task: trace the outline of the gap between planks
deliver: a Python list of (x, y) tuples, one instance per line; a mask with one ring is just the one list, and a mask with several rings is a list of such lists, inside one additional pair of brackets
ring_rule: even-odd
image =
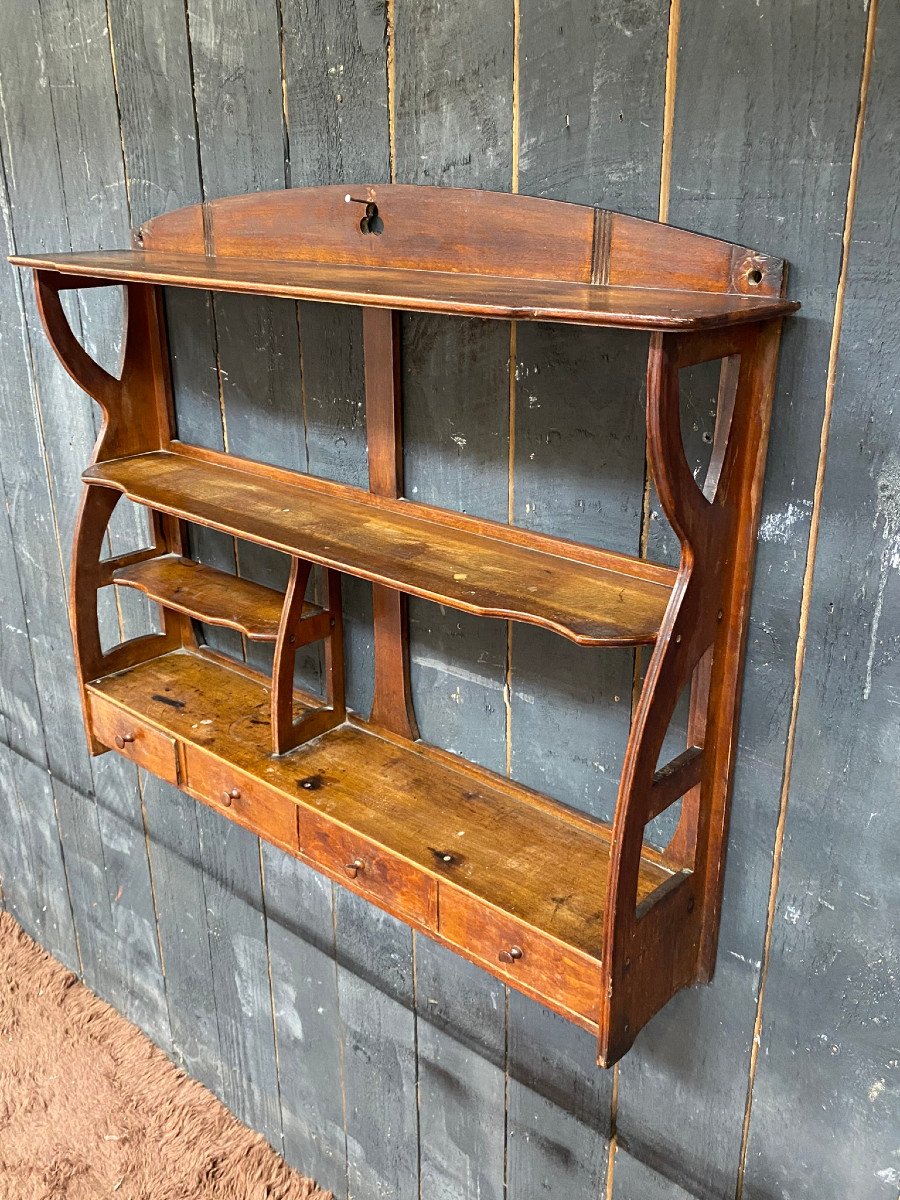
[[(658, 216), (659, 222), (668, 222), (670, 196), (679, 39), (681, 23), (681, 0), (670, 0), (665, 65), (662, 139), (660, 165)], [(613, 1075), (610, 1108), (610, 1126), (605, 1194), (605, 1200), (613, 1200), (615, 1165), (618, 1146), (618, 1107), (620, 1080), (620, 1065), (617, 1061), (612, 1068)], [(638, 556), (645, 559), (648, 555), (651, 505), (651, 478), (645, 436), (645, 460)], [(642, 650), (636, 646), (634, 653), (631, 705), (631, 718), (633, 722), (641, 692)]]
[(735, 1198), (741, 1200), (743, 1196), (755, 1082), (758, 1066), (766, 989), (777, 903), (801, 691), (804, 669), (829, 438), (835, 392), (841, 330), (849, 262), (850, 245), (858, 186), (861, 149), (871, 74), (879, 0), (869, 0), (866, 34), (842, 237), (841, 256), (830, 344), (820, 441), (801, 597), (800, 616), (794, 664), (794, 679), (773, 853), (773, 863), (767, 907), (766, 925), (750, 1059)]

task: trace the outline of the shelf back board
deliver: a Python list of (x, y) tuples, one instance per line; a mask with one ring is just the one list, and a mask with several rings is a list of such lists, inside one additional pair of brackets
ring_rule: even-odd
[(524, 196), (424, 186), (354, 184), (299, 189), (227, 198), (177, 210), (147, 222), (136, 235), (137, 250), (13, 257), (14, 264), (91, 281), (131, 281), (502, 319), (529, 319), (664, 330), (705, 328), (774, 318), (798, 307), (784, 298), (785, 262), (731, 243), (598, 208)]

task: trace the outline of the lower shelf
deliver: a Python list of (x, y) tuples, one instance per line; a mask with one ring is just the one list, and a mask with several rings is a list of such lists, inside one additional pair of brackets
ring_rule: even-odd
[[(599, 1001), (599, 963), (610, 846), (610, 828), (528, 790), (429, 747), (386, 740), (355, 723), (345, 724), (280, 758), (270, 753), (269, 693), (263, 682), (202, 653), (177, 651), (89, 685), (88, 700), (94, 736), (177, 785), (505, 980), (589, 1029), (596, 1030)], [(672, 873), (650, 849), (641, 864), (638, 900), (643, 902), (670, 880)]]

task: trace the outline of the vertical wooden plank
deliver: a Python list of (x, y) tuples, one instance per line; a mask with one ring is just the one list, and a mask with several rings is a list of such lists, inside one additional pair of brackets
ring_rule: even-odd
[[(395, 177), (398, 181), (505, 189), (512, 184), (513, 3), (474, 6), (400, 2), (395, 5)], [(505, 521), (508, 509), (509, 325), (415, 315), (403, 319), (402, 336), (406, 496)], [(503, 1092), (499, 1089), (499, 1048), (505, 1038), (505, 1011), (488, 1025), (486, 1043), (479, 1046), (477, 1025), (463, 1012), (492, 1014), (498, 988), (487, 976), (415, 939), (418, 1027), (421, 1195), (503, 1195), (503, 1165), (496, 1140), (505, 1125)], [(504, 703), (506, 627), (413, 601), (410, 614), (414, 706), (422, 737), (502, 771), (505, 765), (506, 707)], [(454, 1025), (426, 1022), (429, 996)]]
[(340, 1018), (333, 909), (333, 884), (325, 877), (273, 847), (264, 847), (264, 870), (267, 922), (285, 1154), (286, 1160), (342, 1199), (347, 1196), (347, 1152), (344, 1116), (342, 1044), (337, 1032)]
[(900, 53), (900, 13), (893, 4), (879, 5), (848, 259), (838, 362), (821, 492), (816, 494), (817, 543), (777, 901), (767, 961), (759, 1063), (753, 1091), (743, 1195), (748, 1200), (773, 1195), (893, 1200), (900, 1184), (897, 1155), (900, 1078), (895, 1033), (900, 959), (895, 923), (900, 901), (895, 852), (900, 840), (900, 817), (896, 802), (900, 763), (896, 708), (900, 674), (895, 647), (900, 643), (900, 457), (897, 450), (896, 385), (876, 348), (898, 345), (900, 286), (886, 264), (884, 246), (897, 244), (900, 226), (895, 199), (900, 178), (895, 150), (900, 105), (895, 79)]
[[(401, 1091), (411, 1075), (405, 1031), (411, 1016), (392, 998), (393, 974), (402, 969), (390, 954), (396, 940), (406, 936), (405, 961), (408, 973), (409, 933), (397, 926), (383, 955), (377, 948), (382, 918), (374, 909), (264, 848), (270, 910), (270, 935), (286, 1146), (293, 1135), (296, 1155), (310, 1155), (310, 1171), (338, 1195), (415, 1195), (415, 1129), (402, 1114), (415, 1106), (410, 1092)], [(299, 186), (338, 182), (379, 182), (389, 178), (385, 8), (355, 0), (291, 0), (283, 6), (283, 58), (289, 155), (289, 184)], [(367, 429), (363, 383), (362, 324), (360, 311), (328, 305), (298, 305), (308, 465), (315, 474), (363, 487), (368, 486)], [(343, 586), (348, 703), (359, 711), (369, 712), (372, 696), (371, 587), (346, 578)], [(271, 879), (296, 879), (312, 906), (307, 916), (296, 911), (276, 930)], [(297, 989), (297, 975), (315, 980), (310, 997)], [(298, 1015), (304, 1034), (295, 1030)]]
[(509, 1095), (508, 1196), (562, 1195), (593, 1198), (601, 1194), (607, 1163), (610, 1108), (610, 1075), (595, 1066), (596, 1043), (594, 1037), (510, 990), (508, 1059)]
[(171, 1054), (175, 1061), (224, 1100), (227, 1093), (223, 1077), (224, 1059), (219, 1037), (204, 873), (199, 851), (198, 802), (152, 775), (144, 774), (143, 779), (149, 851), (156, 888), (158, 925), (166, 970), (166, 994), (171, 1032)]
[[(400, 369), (400, 314), (389, 310), (368, 309), (363, 311), (363, 335), (365, 362), (366, 415), (368, 437), (369, 485), (373, 493), (395, 499), (403, 495), (403, 444)], [(375, 585), (373, 592), (375, 670), (372, 722), (402, 737), (415, 741), (418, 736), (410, 686), (407, 599), (395, 590)]]
[[(764, 248), (791, 261), (791, 295), (804, 303), (802, 314), (786, 328), (774, 412), (744, 686), (717, 970), (712, 985), (683, 994), (650, 1024), (619, 1068), (618, 1127), (620, 1143), (627, 1151), (616, 1163), (614, 1197), (635, 1194), (630, 1162), (653, 1166), (640, 1177), (646, 1198), (668, 1196), (672, 1181), (703, 1198), (732, 1194), (736, 1183), (775, 828), (791, 693), (805, 546), (812, 495), (821, 416), (866, 20), (864, 9), (823, 1), (799, 8), (762, 1), (755, 9), (707, 3), (683, 7), (672, 157), (671, 222)], [(691, 1100), (690, 1121), (672, 1100), (673, 1090)]]
[[(186, 11), (182, 0), (167, 0), (151, 7), (109, 0), (110, 39), (121, 122), (121, 144), (134, 226), (165, 210), (201, 200), (202, 195)], [(143, 775), (149, 853), (153, 871), (159, 939), (166, 965), (166, 996), (174, 1060), (224, 1099), (229, 1093), (225, 1080), (225, 1054), (219, 1034), (204, 875), (195, 802), (153, 777)], [(171, 289), (165, 298), (177, 428), (181, 438), (220, 450), (224, 445), (211, 297), (206, 293)], [(200, 560), (227, 570), (234, 570), (234, 541), (198, 527), (190, 528), (190, 552)], [(240, 638), (206, 631), (209, 642), (226, 651), (240, 652)]]
[[(165, 1044), (165, 1013), (136, 780), (127, 764), (90, 766), (83, 738), (71, 734), (82, 727), (66, 615), (62, 560), (65, 555), (80, 473), (97, 430), (90, 406), (66, 377), (43, 339), (30, 292), (18, 292), (29, 336), (29, 355), (35, 371), (36, 412), (24, 423), (19, 412), (10, 426), (8, 446), (18, 445), (22, 457), (10, 458), (10, 466), (29, 474), (29, 465), (45, 460), (51, 465), (53, 488), (44, 506), (22, 511), (16, 541), (20, 548), (20, 577), (29, 613), (31, 641), (41, 641), (41, 653), (34, 656), (46, 742), (46, 760), (54, 775), (81, 795), (99, 794), (102, 801), (87, 814), (97, 843), (93, 858), (104, 857), (103, 876), (90, 872), (71, 889), (73, 897), (94, 886), (92, 906), (109, 909), (106, 950), (101, 959), (83, 965), (96, 989), (127, 1011), (132, 990), (141, 997), (135, 1012)], [(71, 155), (86, 153), (93, 135), (77, 119), (90, 106), (97, 130), (105, 126), (114, 146), (118, 141), (108, 59), (91, 47), (96, 15), (88, 3), (76, 10), (49, 5), (46, 15), (36, 8), (23, 15), (29, 37), (17, 26), (16, 36), (3, 37), (4, 104), (8, 139), (4, 148), (12, 235), (31, 244), (66, 245), (72, 220), (66, 206), (65, 183), (74, 169)], [(59, 90), (66, 91), (68, 134), (65, 163), (59, 154), (56, 110)], [(52, 56), (66, 14), (74, 19), (68, 51)], [(131, 850), (123, 856), (104, 856), (103, 838), (127, 839)], [(103, 815), (103, 792), (110, 787), (111, 808), (120, 805), (116, 829)], [(99, 346), (108, 332), (99, 322), (92, 337)], [(113, 209), (103, 202), (102, 221), (114, 222)], [(90, 920), (89, 909), (76, 910), (75, 919)], [(33, 204), (35, 193), (45, 197), (43, 206)], [(75, 854), (70, 865), (75, 870), (81, 860)]]
[(344, 1032), (343, 1054), (348, 1170), (348, 1196), (361, 1200), (374, 1195), (395, 1200), (419, 1200), (419, 1132), (416, 1108), (418, 1078), (412, 940), (409, 928), (344, 888), (335, 888), (335, 920), (338, 936), (340, 1013)]
[(268, 952), (258, 839), (202, 804), (197, 809), (210, 947), (210, 954), (222, 1066), (223, 1100), (242, 1121), (262, 1133), (276, 1149), (281, 1150), (281, 1123), (268, 962)]
[(506, 1049), (505, 986), (425, 937), (416, 939), (416, 993), (419, 1109), (420, 1119), (421, 1196), (434, 1200), (457, 1200), (477, 1196), (483, 1200), (502, 1200), (506, 1148), (504, 1122)]
[[(655, 217), (658, 203), (667, 15), (665, 6), (524, 0), (521, 7), (519, 181), (521, 191)], [(512, 516), (526, 527), (632, 553), (639, 552), (644, 469), (646, 338), (614, 331), (569, 329), (528, 323), (517, 326)], [(587, 651), (544, 632), (520, 626), (512, 630), (510, 668), (510, 759), (513, 776), (593, 815), (610, 820), (614, 807), (630, 716), (634, 654), (624, 650)], [(605, 1187), (613, 1075), (598, 1074), (589, 1037), (523, 998), (510, 996), (509, 1184), (512, 1194), (547, 1192), (594, 1197)], [(552, 1071), (563, 1071), (579, 1101), (574, 1104), (552, 1082)], [(525, 1068), (528, 1044), (541, 1047), (541, 1069)]]
[(67, 887), (51, 780), (46, 771), (23, 758), (4, 743), (0, 743), (0, 812), (3, 832), (0, 853), (0, 886), (4, 899), (4, 905), (28, 933), (71, 969), (78, 970), (79, 957)]

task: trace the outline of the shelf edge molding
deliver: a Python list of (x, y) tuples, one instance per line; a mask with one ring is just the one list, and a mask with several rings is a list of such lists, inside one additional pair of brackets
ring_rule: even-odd
[(134, 501), (159, 511), (263, 544), (314, 563), (474, 614), (521, 621), (541, 626), (586, 646), (653, 644), (671, 596), (671, 586), (624, 573), (628, 560), (622, 555), (619, 572), (537, 548), (504, 540), (504, 526), (496, 525), (494, 537), (444, 525), (417, 514), (415, 504), (373, 505), (367, 492), (344, 489), (328, 495), (299, 473), (291, 483), (165, 450), (95, 464), (82, 476), (89, 485), (116, 489)]

